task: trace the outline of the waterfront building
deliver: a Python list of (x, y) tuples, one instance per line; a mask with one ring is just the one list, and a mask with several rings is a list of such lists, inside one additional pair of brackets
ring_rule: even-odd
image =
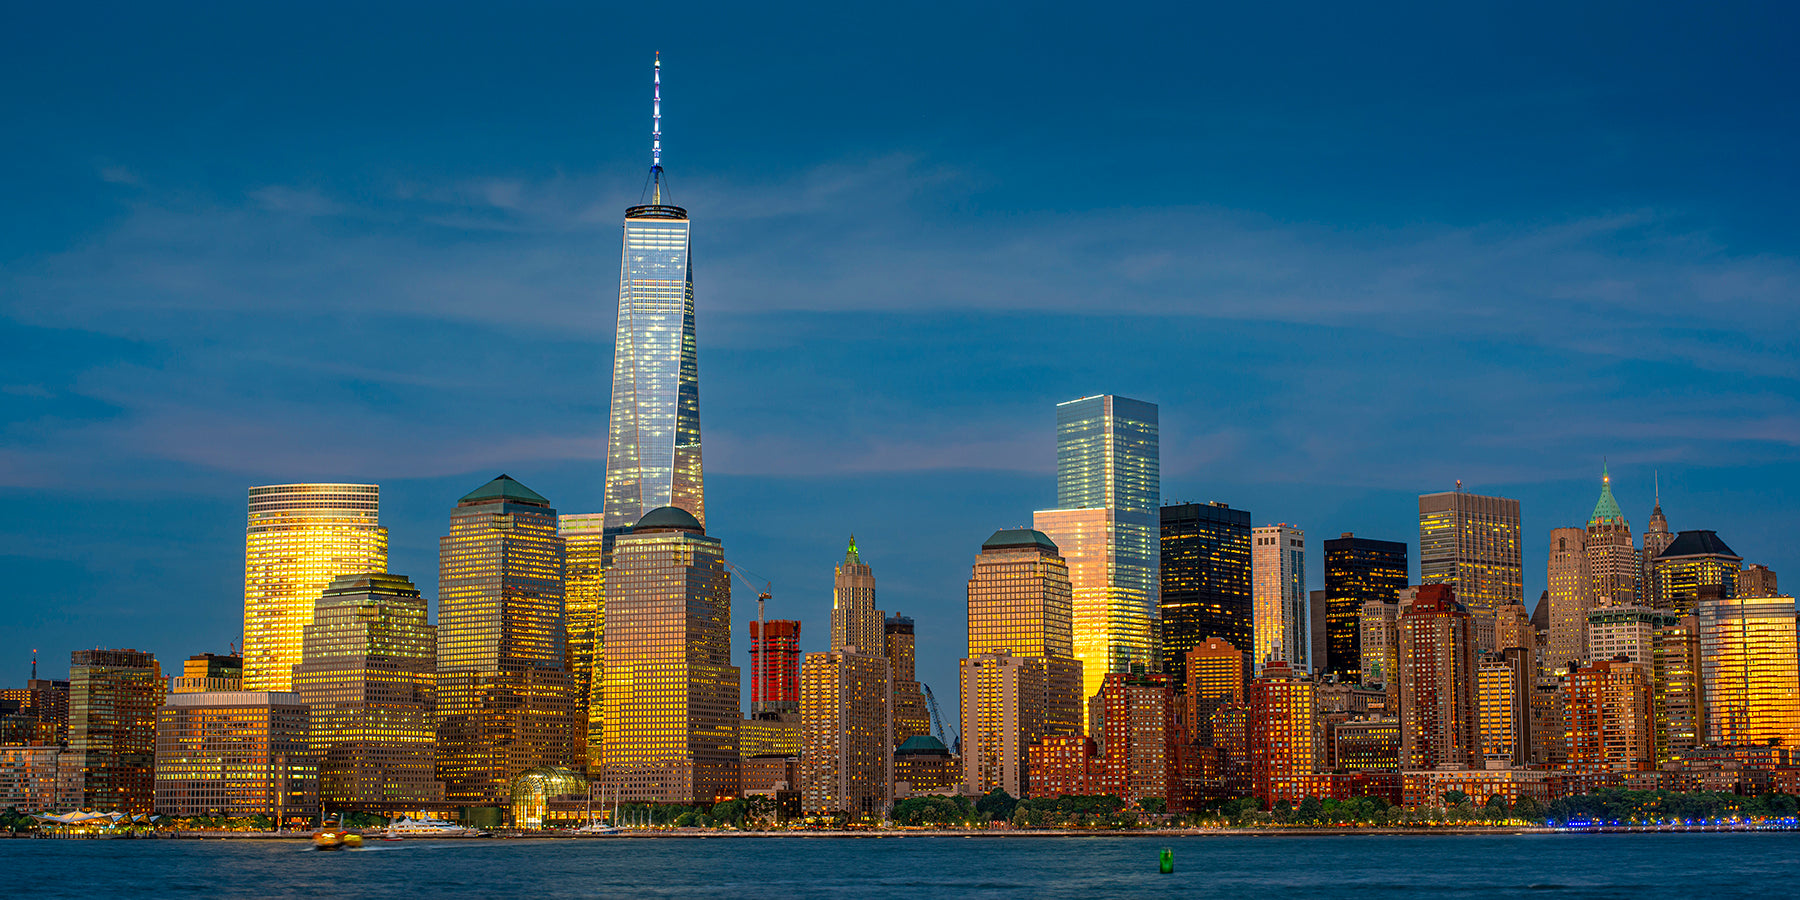
[(243, 675), (244, 688), (254, 691), (291, 691), (291, 668), (301, 660), (303, 628), (311, 621), (313, 606), (321, 591), (338, 575), (387, 570), (387, 531), (379, 523), (379, 486), (371, 484), (316, 483), (256, 486), (249, 489), (245, 559)]
[(1057, 509), (1036, 512), (1033, 524), (1059, 547), (1071, 579), (1074, 656), (1083, 664), (1083, 699), (1096, 695), (1106, 673), (1128, 671), (1132, 663), (1154, 670), (1162, 661), (1154, 657), (1153, 613), (1157, 608), (1159, 587), (1158, 508), (1160, 493), (1159, 425), (1156, 404), (1110, 395), (1097, 395), (1064, 402), (1057, 405)]
[(70, 684), (67, 680), (38, 679), (35, 652), (31, 674), (24, 689), (0, 689), (0, 745), (66, 744), (68, 739)]
[[(1609, 474), (1603, 470), (1601, 494), (1588, 523), (1584, 548), (1591, 585), (1589, 595), (1595, 607), (1628, 607), (1638, 605), (1642, 558), (1635, 545), (1629, 524), (1612, 494)], [(1589, 648), (1595, 659), (1600, 657), (1599, 651)]]
[(204, 653), (190, 657), (184, 661), (182, 674), (171, 679), (170, 693), (191, 693), (215, 691), (239, 691), (243, 689), (243, 660), (241, 656)]
[(1254, 796), (1268, 807), (1282, 798), (1297, 802), (1314, 793), (1312, 787), (1322, 759), (1321, 733), (1317, 725), (1313, 682), (1284, 661), (1276, 660), (1265, 666), (1261, 674), (1249, 685), (1248, 698), (1249, 717), (1247, 731)]
[(937, 738), (928, 734), (920, 734), (906, 738), (893, 753), (895, 799), (926, 794), (940, 794), (951, 791), (962, 781), (961, 767), (955, 755)]
[(749, 621), (752, 700), (751, 709), (753, 717), (779, 717), (798, 716), (800, 709), (800, 620), (777, 620)]
[(742, 719), (738, 725), (738, 743), (740, 760), (763, 756), (799, 757), (803, 746), (803, 731), (799, 713), (783, 718), (767, 717)]
[(1480, 765), (1481, 759), (1474, 691), (1477, 682), (1471, 616), (1446, 584), (1421, 585), (1410, 604), (1404, 604), (1398, 622), (1399, 703), (1403, 743), (1402, 769), (1418, 769)]
[(1315, 669), (1331, 673), (1344, 680), (1361, 681), (1362, 635), (1362, 612), (1365, 604), (1374, 601), (1390, 604), (1395, 602), (1398, 591), (1408, 586), (1408, 546), (1404, 543), (1357, 537), (1346, 531), (1337, 539), (1324, 541), (1326, 638), (1323, 646), (1314, 641)]
[(69, 748), (80, 779), (81, 807), (138, 815), (153, 812), (157, 711), (164, 699), (165, 685), (159, 664), (151, 654), (131, 649), (76, 650), (71, 654)]
[(1400, 717), (1388, 715), (1371, 715), (1339, 723), (1332, 731), (1336, 769), (1343, 771), (1393, 770), (1398, 769), (1401, 740)]
[(1044, 657), (1014, 656), (1003, 651), (975, 654), (960, 663), (962, 760), (964, 791), (982, 795), (998, 787), (1014, 797), (1026, 796), (1030, 790), (1028, 750), (1048, 734), (1080, 734), (1078, 706), (1074, 727), (1051, 729), (1048, 724), (1047, 699), (1050, 691)]
[(852, 535), (843, 562), (834, 569), (833, 607), (831, 613), (831, 650), (841, 650), (851, 646), (864, 655), (882, 656), (885, 651), (884, 624), (886, 615), (875, 606), (876, 585), (871, 567), (860, 560), (855, 540)]
[(1718, 586), (1724, 598), (1737, 597), (1736, 578), (1743, 560), (1712, 531), (1706, 530), (1681, 531), (1656, 558), (1653, 569), (1653, 582), (1658, 593), (1653, 604), (1656, 608), (1682, 615), (1693, 613), (1703, 587)]
[(1044, 735), (1029, 751), (1031, 796), (1037, 798), (1052, 798), (1068, 796), (1090, 796), (1099, 792), (1093, 776), (1098, 750), (1094, 739), (1080, 734)]
[(650, 204), (629, 207), (625, 212), (608, 437), (604, 513), (604, 530), (616, 534), (631, 528), (650, 512), (666, 505), (686, 510), (704, 527), (705, 518), (694, 295), (689, 211), (664, 202), (660, 141), (660, 65), (658, 61), (655, 89)]
[(427, 601), (407, 577), (387, 572), (336, 577), (316, 602), (313, 622), (304, 630), (302, 662), (293, 669), (297, 696), (310, 710), (309, 752), (313, 755), (318, 778), (317, 797), (331, 810), (353, 809), (379, 813), (441, 802), (445, 788), (436, 778), (436, 628), (429, 623)]
[[(1055, 544), (1042, 532), (1026, 529), (996, 531), (984, 544), (973, 566), (968, 588), (968, 659), (996, 653), (1040, 659), (1045, 680), (1041, 733), (1081, 732), (1083, 728), (1082, 664), (1072, 656), (1071, 591), (1065, 565)], [(964, 717), (970, 712), (971, 696), (963, 693)], [(987, 709), (992, 703), (984, 699), (979, 708)], [(963, 735), (971, 734), (965, 717)], [(1025, 738), (1027, 747), (1036, 738)], [(987, 686), (991, 680), (977, 680)]]
[(1588, 655), (1595, 660), (1605, 660), (1623, 657), (1629, 661), (1649, 667), (1653, 662), (1655, 636), (1658, 630), (1674, 624), (1679, 618), (1672, 613), (1641, 606), (1615, 606), (1600, 606), (1588, 614)]
[(210, 816), (236, 817), (265, 816), (279, 824), (303, 824), (319, 814), (319, 769), (317, 757), (309, 748), (309, 711), (299, 694), (291, 692), (209, 691), (172, 694), (157, 714), (155, 745), (154, 807), (159, 814), (175, 817)]
[(1656, 761), (1658, 765), (1681, 758), (1685, 753), (1703, 744), (1706, 740), (1704, 691), (1701, 682), (1702, 669), (1697, 617), (1689, 615), (1658, 626), (1653, 639), (1653, 682)]
[(564, 542), (558, 532), (558, 514), (544, 497), (504, 474), (460, 498), (450, 517), (449, 533), (440, 539), (439, 618), (436, 635), (436, 768), (448, 801), (474, 806), (503, 807), (511, 802), (511, 779), (529, 769), (565, 765), (574, 760), (583, 723), (578, 712), (575, 682), (564, 667)]
[(1183, 667), (1186, 652), (1217, 636), (1248, 654), (1253, 650), (1252, 565), (1252, 528), (1249, 512), (1215, 502), (1177, 504), (1161, 507), (1160, 602), (1163, 671), (1185, 682)]
[(577, 746), (574, 759), (583, 771), (597, 764), (604, 731), (604, 715), (598, 692), (604, 666), (601, 641), (604, 628), (604, 570), (612, 539), (605, 533), (603, 513), (563, 514), (558, 517), (558, 534), (564, 542), (564, 664), (573, 684), (577, 722)]
[(1532, 650), (1515, 647), (1481, 655), (1478, 665), (1477, 710), (1482, 761), (1489, 767), (1515, 767), (1530, 764), (1532, 743), (1530, 705), (1536, 681)]
[(1397, 629), (1399, 606), (1397, 602), (1369, 600), (1362, 605), (1359, 620), (1359, 671), (1361, 683), (1372, 686), (1394, 687), (1398, 685), (1398, 634)]
[(1598, 660), (1571, 673), (1567, 681), (1567, 769), (1579, 773), (1649, 771), (1655, 768), (1655, 734), (1652, 679), (1648, 666), (1623, 660)]
[(1185, 653), (1183, 668), (1186, 674), (1184, 698), (1188, 733), (1186, 741), (1211, 746), (1214, 742), (1211, 726), (1212, 715), (1221, 707), (1230, 704), (1242, 704), (1245, 698), (1246, 656), (1239, 648), (1218, 637), (1211, 637)]
[(1293, 668), (1304, 671), (1307, 667), (1308, 618), (1306, 611), (1304, 531), (1284, 523), (1254, 528), (1252, 536), (1252, 580), (1254, 647), (1254, 670), (1258, 672), (1271, 661), (1283, 660)]
[(1591, 580), (1585, 546), (1588, 537), (1586, 529), (1569, 527), (1552, 529), (1547, 571), (1549, 613), (1546, 670), (1553, 672), (1566, 672), (1587, 659), (1587, 617), (1594, 607)]
[(806, 655), (801, 668), (801, 722), (803, 741), (799, 774), (802, 810), (805, 815), (840, 814), (856, 819), (883, 818), (891, 802), (893, 789), (892, 682), (889, 663), (884, 656), (844, 649)]
[(896, 614), (887, 618), (884, 625), (886, 653), (892, 668), (894, 738), (897, 746), (915, 736), (929, 735), (931, 731), (929, 712), (920, 682), (916, 678), (914, 621), (909, 617)]
[(1457, 490), (1419, 496), (1420, 548), (1420, 580), (1422, 585), (1448, 585), (1469, 612), (1477, 651), (1494, 650), (1493, 615), (1499, 607), (1523, 601), (1520, 513), (1518, 500), (1465, 493), (1458, 481)]
[[(1714, 591), (1703, 591), (1695, 606), (1708, 743), (1733, 745), (1768, 744), (1800, 748), (1800, 663), (1797, 659), (1795, 602), (1792, 597), (1748, 598), (1714, 596)], [(1670, 549), (1676, 550), (1691, 532), (1683, 532)]]
[(1408, 770), (1402, 772), (1402, 803), (1407, 807), (1432, 807), (1444, 805), (1445, 793), (1460, 792), (1468, 796), (1472, 804), (1479, 808), (1495, 797), (1500, 797), (1511, 807), (1523, 799), (1530, 799), (1541, 806), (1548, 804), (1559, 797), (1560, 774), (1547, 770), (1511, 768), (1507, 769), (1468, 769)]
[[(25, 745), (0, 745), (0, 809), (11, 809), (26, 813), (44, 812), (57, 813), (79, 808), (82, 804), (79, 764), (73, 753), (54, 743)], [(64, 769), (71, 769), (70, 777), (64, 777)]]
[(1114, 795), (1133, 803), (1151, 797), (1168, 803), (1175, 795), (1178, 777), (1178, 749), (1180, 741), (1179, 707), (1168, 675), (1161, 673), (1107, 673), (1099, 697), (1101, 717), (1099, 752), (1093, 763), (1095, 792)]
[(696, 517), (684, 510), (666, 507), (648, 512), (630, 532), (617, 537), (608, 576), (604, 691), (606, 730), (603, 748), (604, 782), (626, 800), (705, 804), (739, 794), (737, 731), (740, 707), (740, 672), (730, 664), (731, 596), (721, 541), (706, 534)]
[(1777, 573), (1766, 566), (1758, 564), (1742, 566), (1736, 577), (1736, 596), (1754, 598), (1779, 596)]

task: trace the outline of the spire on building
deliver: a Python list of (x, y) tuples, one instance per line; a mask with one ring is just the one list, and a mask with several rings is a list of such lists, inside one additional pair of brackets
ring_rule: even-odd
[(1590, 520), (1590, 525), (1624, 523), (1625, 519), (1623, 512), (1617, 503), (1610, 488), (1610, 477), (1605, 465), (1603, 463), (1602, 492)]
[(850, 537), (845, 559), (846, 564), (856, 564), (860, 563), (860, 559), (854, 535), (852, 534)]
[(660, 164), (661, 149), (660, 144), (660, 52), (657, 50), (654, 64), (653, 85), (653, 122), (652, 145), (652, 164), (651, 171), (653, 182), (653, 190), (652, 205), (660, 205), (662, 168)]

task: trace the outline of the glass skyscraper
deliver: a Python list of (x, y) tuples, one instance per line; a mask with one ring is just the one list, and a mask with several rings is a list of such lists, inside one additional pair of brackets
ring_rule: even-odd
[(1471, 616), (1478, 651), (1495, 649), (1495, 612), (1502, 606), (1523, 603), (1520, 508), (1518, 500), (1465, 493), (1459, 481), (1456, 491), (1419, 495), (1420, 584), (1447, 584), (1454, 588), (1456, 599), (1465, 605)]
[(1249, 512), (1216, 502), (1175, 504), (1160, 509), (1160, 595), (1163, 671), (1185, 680), (1185, 653), (1206, 644), (1210, 637), (1222, 638), (1244, 653), (1252, 652), (1252, 529)]
[(1356, 537), (1351, 533), (1344, 533), (1337, 539), (1324, 541), (1326, 644), (1313, 647), (1314, 670), (1329, 672), (1344, 680), (1361, 681), (1361, 617), (1364, 604), (1372, 600), (1387, 603), (1397, 603), (1397, 592), (1408, 586), (1408, 545), (1404, 543)]
[(1034, 528), (1051, 537), (1069, 566), (1073, 595), (1074, 653), (1083, 665), (1083, 697), (1096, 695), (1107, 672), (1126, 672), (1132, 663), (1157, 668), (1152, 617), (1158, 599), (1160, 475), (1158, 407), (1152, 403), (1103, 394), (1057, 404), (1058, 508), (1035, 513)]

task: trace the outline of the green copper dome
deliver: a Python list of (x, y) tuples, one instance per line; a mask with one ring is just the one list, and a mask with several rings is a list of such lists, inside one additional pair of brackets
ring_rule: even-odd
[(1603, 486), (1601, 494), (1590, 520), (1590, 525), (1601, 524), (1623, 524), (1625, 520), (1624, 514), (1615, 499), (1610, 487), (1610, 477), (1603, 466)]

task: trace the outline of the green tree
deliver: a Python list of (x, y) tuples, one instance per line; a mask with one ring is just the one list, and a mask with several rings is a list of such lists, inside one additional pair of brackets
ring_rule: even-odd
[(990, 821), (996, 821), (1007, 820), (1011, 818), (1018, 801), (1001, 788), (995, 788), (975, 802), (975, 811), (983, 815)]
[(1296, 820), (1309, 823), (1316, 823), (1322, 818), (1324, 810), (1323, 805), (1319, 798), (1310, 796), (1302, 801), (1296, 812)]
[(1452, 790), (1443, 793), (1442, 800), (1446, 806), (1457, 806), (1472, 801), (1469, 795), (1459, 790)]
[(1159, 815), (1167, 812), (1167, 803), (1165, 798), (1153, 797), (1145, 797), (1138, 801), (1139, 808), (1148, 813)]

